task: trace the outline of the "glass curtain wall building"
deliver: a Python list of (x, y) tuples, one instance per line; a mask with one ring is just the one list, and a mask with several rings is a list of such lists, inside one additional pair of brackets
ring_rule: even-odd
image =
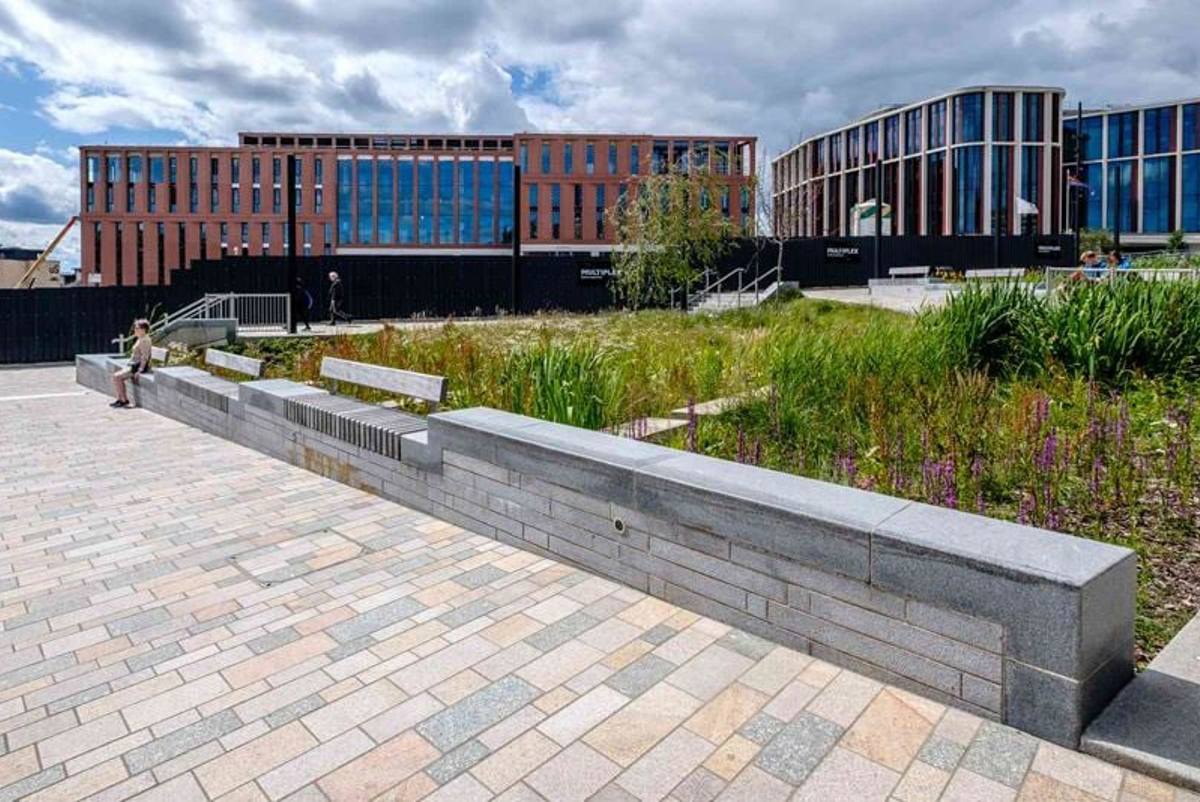
[(1077, 220), (1080, 228), (1120, 229), (1123, 242), (1151, 246), (1164, 243), (1168, 234), (1180, 229), (1190, 242), (1200, 242), (1200, 98), (1143, 105), (1084, 110), (1081, 118), (1075, 110), (1067, 109), (1064, 121), (1064, 177), (1077, 176), (1078, 184), (1061, 199), (1068, 224)]
[[(451, 253), (490, 255), (510, 250), (518, 234), (526, 251), (603, 251), (613, 247), (605, 206), (632, 188), (643, 171), (671, 166), (712, 169), (728, 178), (726, 196), (741, 197), (752, 184), (755, 143), (754, 137), (691, 137), (618, 134), (556, 134), (466, 135), (241, 133), (237, 147), (83, 146), (80, 150), (81, 261), (86, 284), (131, 285), (169, 281), (172, 270), (188, 267), (195, 259), (285, 254), (287, 157), (295, 156), (297, 238), (302, 240), (302, 255)], [(725, 203), (729, 216), (745, 226), (753, 220), (748, 207)], [(539, 195), (542, 203), (540, 227), (536, 212)]]
[(1062, 151), (1060, 120), (1064, 96), (1062, 88), (1032, 86), (983, 86), (964, 88), (910, 104), (885, 107), (853, 123), (803, 141), (772, 160), (773, 230), (780, 236), (847, 236), (855, 233), (855, 206), (879, 198), (892, 209), (891, 226), (884, 232), (908, 235), (976, 235), (1060, 232), (1062, 226), (1060, 198)]

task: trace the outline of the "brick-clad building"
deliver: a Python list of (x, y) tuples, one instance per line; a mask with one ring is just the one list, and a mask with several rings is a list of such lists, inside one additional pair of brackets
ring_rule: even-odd
[[(285, 134), (242, 132), (237, 147), (81, 146), (81, 266), (84, 276), (99, 275), (101, 285), (157, 284), (169, 281), (170, 271), (196, 260), (231, 255), (286, 254), (286, 157), (296, 155), (296, 232), (300, 256), (326, 254), (494, 253), (512, 248), (514, 220), (520, 219), (522, 251), (600, 251), (612, 248), (613, 233), (605, 215), (638, 176), (670, 167), (710, 169), (729, 178), (728, 189), (717, 202), (736, 224), (749, 229), (753, 219), (754, 137), (565, 133), (521, 133), (510, 135)], [(517, 163), (522, 167), (520, 194), (513, 191)]]

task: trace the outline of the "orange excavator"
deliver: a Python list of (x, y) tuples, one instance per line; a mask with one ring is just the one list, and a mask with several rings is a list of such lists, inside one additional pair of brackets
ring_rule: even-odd
[(78, 216), (72, 216), (68, 222), (60, 231), (47, 247), (31, 265), (21, 279), (14, 286), (19, 289), (28, 281), (27, 289), (33, 287), (37, 270), (42, 266), (72, 227), (78, 220)]

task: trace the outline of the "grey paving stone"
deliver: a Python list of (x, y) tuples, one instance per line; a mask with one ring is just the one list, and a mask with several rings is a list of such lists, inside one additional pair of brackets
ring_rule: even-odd
[(125, 662), (131, 672), (137, 672), (182, 655), (184, 650), (176, 641), (156, 648), (144, 653), (127, 658)]
[(702, 767), (697, 769), (680, 783), (672, 792), (672, 796), (680, 802), (711, 802), (724, 790), (726, 783), (719, 777), (706, 769)]
[(644, 693), (679, 667), (674, 664), (653, 654), (646, 654), (607, 679), (604, 684), (633, 699)]
[[(617, 784), (613, 783), (606, 786), (594, 795), (588, 798), (588, 802), (638, 802), (638, 798), (633, 795)], [(540, 796), (539, 799), (545, 798)]]
[(467, 623), (496, 609), (496, 604), (486, 599), (478, 599), (461, 606), (440, 616), (438, 620), (452, 629)]
[[(224, 625), (236, 621), (236, 617), (232, 614), (225, 614), (203, 622), (191, 626), (188, 630), (190, 634), (200, 634)], [(246, 582), (244, 577), (239, 576), (234, 578), (239, 582)]]
[(1030, 736), (1005, 726), (985, 721), (962, 759), (961, 767), (1017, 789), (1022, 782), (1038, 748), (1038, 741)]
[(177, 730), (125, 753), (124, 760), (132, 776), (223, 736), (241, 727), (243, 723), (233, 710), (228, 709)]
[(14, 802), (32, 793), (62, 780), (65, 776), (64, 766), (60, 764), (51, 768), (26, 777), (13, 784), (0, 788), (0, 802)]
[(246, 645), (256, 654), (261, 654), (299, 639), (299, 634), (293, 627), (287, 627), (264, 635), (247, 642)]
[(116, 637), (170, 621), (172, 616), (167, 609), (161, 607), (112, 621), (105, 625), (112, 636)]
[(472, 740), (444, 755), (439, 759), (425, 768), (425, 772), (439, 785), (443, 785), (482, 760), (490, 754), (490, 750), (477, 740)]
[(11, 688), (41, 677), (61, 671), (75, 664), (75, 658), (72, 652), (23, 667), (0, 675), (0, 690)]
[(837, 742), (843, 731), (841, 727), (816, 715), (804, 711), (782, 729), (760, 752), (754, 762), (760, 768), (786, 782), (797, 785), (804, 781)]
[(453, 577), (454, 582), (465, 587), (473, 589), (487, 585), (494, 581), (508, 576), (507, 572), (492, 565), (484, 565)]
[(558, 580), (558, 584), (564, 587), (571, 587), (580, 583), (587, 579), (591, 575), (581, 571), (576, 571), (575, 573), (569, 574)]
[(775, 644), (744, 631), (733, 629), (717, 641), (717, 645), (727, 648), (753, 660), (758, 660), (764, 657), (776, 648)]
[(664, 624), (660, 624), (643, 633), (640, 638), (655, 645), (661, 645), (679, 632), (677, 630)]
[(325, 705), (324, 699), (318, 694), (314, 694), (304, 697), (276, 710), (265, 717), (265, 722), (273, 729), (282, 726), (311, 712)]
[(525, 638), (525, 642), (544, 652), (549, 651), (576, 637), (600, 622), (596, 619), (580, 610), (562, 619)]
[(379, 642), (369, 635), (365, 635), (343, 643), (326, 653), (330, 660), (336, 661), (350, 656), (366, 649)]
[(436, 561), (433, 557), (427, 554), (422, 554), (391, 566), (387, 569), (389, 573), (398, 577), (413, 572), (422, 567)]
[(741, 736), (759, 745), (765, 745), (783, 729), (785, 722), (765, 713), (760, 712), (744, 723), (738, 732)]
[(325, 630), (326, 634), (343, 643), (371, 633), (409, 617), (425, 607), (410, 597), (404, 597), (372, 609), (352, 618), (329, 627)]
[(926, 763), (948, 772), (954, 771), (965, 750), (964, 746), (955, 742), (934, 735), (924, 743), (919, 753), (919, 759)]
[(110, 691), (108, 683), (96, 685), (74, 694), (54, 701), (47, 705), (47, 714), (53, 715), (84, 703), (107, 695)]
[(443, 752), (453, 749), (515, 712), (541, 695), (540, 691), (519, 678), (509, 675), (471, 695), (425, 720), (415, 728), (419, 733)]
[(159, 562), (127, 570), (104, 579), (104, 585), (109, 590), (146, 581), (157, 578), (176, 572), (178, 570), (171, 562)]

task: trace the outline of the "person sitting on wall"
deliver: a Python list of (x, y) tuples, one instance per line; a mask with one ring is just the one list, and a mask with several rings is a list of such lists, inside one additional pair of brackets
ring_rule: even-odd
[(137, 385), (139, 375), (151, 372), (152, 342), (149, 335), (150, 325), (147, 319), (139, 319), (134, 322), (134, 331), (136, 339), (130, 355), (130, 360), (125, 368), (113, 374), (112, 380), (117, 399), (110, 406), (114, 408), (124, 408), (130, 406), (125, 383), (127, 379)]
[(1098, 254), (1093, 251), (1087, 251), (1082, 255), (1081, 264), (1079, 270), (1072, 274), (1072, 279), (1076, 280), (1084, 278), (1094, 280), (1098, 280), (1103, 276), (1105, 268)]

